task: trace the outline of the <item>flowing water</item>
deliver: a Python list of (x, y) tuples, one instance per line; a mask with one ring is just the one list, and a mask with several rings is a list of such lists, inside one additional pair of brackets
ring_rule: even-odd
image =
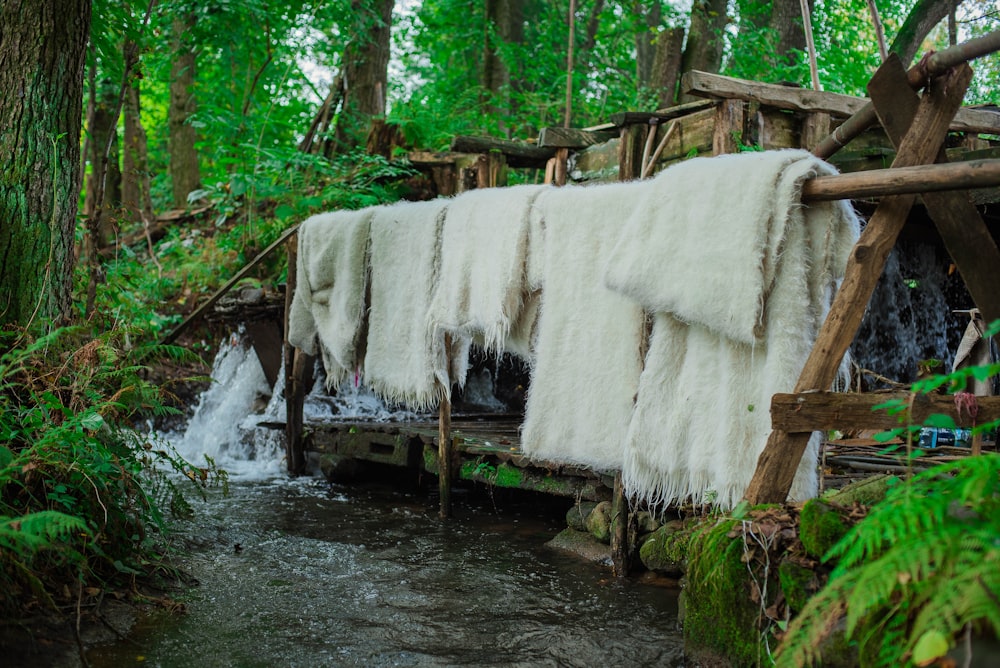
[[(626, 665), (682, 666), (676, 590), (616, 578), (604, 567), (546, 548), (543, 544), (561, 530), (570, 501), (504, 498), (457, 493), (454, 519), (438, 519), (435, 498), (411, 485), (385, 483), (340, 487), (316, 478), (288, 479), (282, 472), (280, 442), (254, 426), (281, 413), (276, 399), (255, 417), (248, 417), (267, 390), (255, 356), (236, 342), (221, 352), (212, 375), (219, 381), (205, 394), (186, 434), (172, 439), (180, 452), (194, 461), (206, 453), (218, 464), (234, 473), (229, 496), (214, 492), (206, 503), (195, 503), (196, 519), (181, 526), (176, 540), (183, 553), (179, 565), (200, 583), (182, 597), (188, 608), (184, 615), (159, 614), (142, 620), (128, 640), (89, 651), (92, 666), (439, 666), (484, 665), (565, 666)], [(310, 409), (321, 416), (338, 408), (313, 401)], [(372, 405), (362, 409), (380, 415), (385, 406)]]

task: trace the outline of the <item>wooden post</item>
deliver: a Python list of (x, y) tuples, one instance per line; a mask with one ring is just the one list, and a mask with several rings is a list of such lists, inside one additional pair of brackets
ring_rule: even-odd
[(506, 159), (503, 153), (499, 151), (491, 151), (480, 155), (476, 162), (477, 174), (477, 188), (487, 188), (507, 185), (507, 164)]
[[(915, 199), (915, 195), (896, 195), (882, 200), (855, 246), (847, 265), (843, 282), (795, 387), (795, 392), (827, 389), (832, 385), (841, 361), (856, 333), (866, 306)], [(913, 166), (933, 161), (942, 145), (950, 123), (961, 102), (971, 77), (971, 69), (966, 65), (933, 80), (919, 107), (909, 131), (899, 147), (893, 166)], [(810, 434), (773, 431), (758, 461), (757, 468), (746, 493), (747, 500), (752, 504), (785, 502)], [(882, 79), (895, 77), (895, 69), (879, 68), (869, 85), (869, 92), (879, 114), (885, 117), (897, 112), (893, 96), (884, 94), (894, 86), (884, 84)]]
[[(453, 455), (453, 445), (451, 433), (451, 405), (448, 395), (448, 388), (442, 388), (442, 394), (439, 406), (438, 452), (439, 502), (439, 516), (444, 519), (451, 516), (452, 512), (450, 492), (453, 473), (452, 467)], [(444, 343), (446, 352), (451, 349), (451, 336), (446, 333)], [(450, 369), (450, 358), (445, 366)]]
[(631, 123), (622, 127), (619, 148), (619, 181), (629, 181), (640, 177), (642, 168), (641, 160), (644, 143), (650, 128), (649, 124)]
[(743, 101), (738, 99), (723, 99), (717, 104), (713, 140), (713, 154), (718, 155), (736, 153), (740, 150), (743, 134), (745, 116)]
[(554, 157), (554, 172), (553, 181), (556, 186), (564, 186), (567, 182), (568, 158), (569, 152), (569, 148), (558, 148)]
[(300, 475), (305, 474), (304, 431), (303, 413), (305, 396), (311, 388), (314, 378), (312, 371), (315, 363), (315, 358), (301, 350), (296, 348), (293, 357), (292, 370), (289, 376), (290, 381), (286, 383), (286, 388), (291, 387), (290, 392), (286, 392), (286, 454), (289, 474)]
[(624, 490), (621, 472), (617, 472), (615, 476), (612, 503), (611, 526), (611, 545), (613, 572), (616, 577), (624, 577), (628, 575), (631, 569), (631, 559), (635, 544), (635, 537), (637, 532), (636, 519)]
[(831, 126), (831, 118), (830, 114), (821, 112), (813, 112), (806, 115), (802, 122), (800, 137), (800, 147), (807, 150), (811, 150), (830, 134)]
[(286, 468), (291, 475), (299, 475), (297, 469), (299, 454), (295, 451), (297, 446), (301, 445), (302, 415), (301, 409), (296, 416), (294, 399), (296, 386), (293, 373), (296, 349), (288, 342), (289, 316), (296, 287), (297, 271), (297, 234), (288, 237), (286, 246), (287, 256), (287, 276), (286, 285), (283, 336), (283, 357), (285, 376), (284, 394), (286, 405), (286, 423), (285, 427), (286, 443)]

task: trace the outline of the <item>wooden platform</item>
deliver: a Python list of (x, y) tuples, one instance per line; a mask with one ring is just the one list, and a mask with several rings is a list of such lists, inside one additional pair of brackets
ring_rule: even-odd
[[(588, 469), (532, 459), (521, 452), (519, 432), (522, 417), (518, 415), (471, 415), (455, 414), (452, 420), (452, 437), (456, 459), (453, 468), (458, 479), (500, 487), (527, 490), (577, 499), (596, 501), (611, 500), (615, 471), (598, 473)], [(305, 424), (304, 445), (307, 452), (317, 453), (322, 458), (344, 458), (409, 468), (438, 475), (438, 424), (435, 418), (424, 421), (402, 422), (384, 422), (349, 420)]]

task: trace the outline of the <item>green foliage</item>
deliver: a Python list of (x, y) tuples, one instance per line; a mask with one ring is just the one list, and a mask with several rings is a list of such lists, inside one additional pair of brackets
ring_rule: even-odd
[(162, 415), (172, 411), (160, 401), (159, 390), (141, 378), (150, 356), (190, 357), (184, 349), (125, 345), (127, 331), (119, 330), (94, 338), (83, 328), (62, 329), (36, 340), (16, 339), (10, 332), (2, 334), (2, 349), (8, 350), (0, 358), (0, 452), (0, 608), (5, 614), (35, 598), (51, 605), (64, 594), (64, 584), (76, 581), (82, 586), (125, 585), (129, 577), (150, 570), (166, 521), (160, 509), (182, 492), (161, 466), (182, 472), (200, 487), (210, 481), (210, 472), (193, 468), (172, 453), (127, 426), (140, 417)]
[(969, 625), (974, 629), (1000, 635), (1000, 455), (993, 453), (936, 466), (896, 487), (826, 555), (826, 559), (840, 559), (827, 586), (811, 600), (799, 618), (794, 621), (778, 656), (778, 666), (810, 665), (820, 659), (816, 648), (834, 629), (839, 619), (846, 616), (847, 633), (858, 645), (864, 665), (893, 666), (914, 658), (914, 651), (926, 652), (934, 637), (945, 638), (949, 647), (953, 638)]

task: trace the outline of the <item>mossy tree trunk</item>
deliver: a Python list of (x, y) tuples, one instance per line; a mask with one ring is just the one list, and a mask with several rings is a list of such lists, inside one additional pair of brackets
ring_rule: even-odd
[[(693, 70), (717, 73), (721, 67), (724, 43), (724, 30), (729, 21), (727, 0), (695, 0), (692, 5), (690, 26), (687, 43), (683, 53), (681, 68), (682, 73)], [(681, 103), (698, 99), (691, 96), (682, 96)]]
[(0, 325), (49, 326), (70, 318), (74, 230), (80, 190), (80, 141), (85, 53), (91, 23), (91, 0), (6, 0), (0, 4), (0, 96)]
[(390, 32), (394, 0), (353, 0), (352, 5), (358, 20), (353, 28), (353, 37), (345, 49), (342, 71), (343, 105), (336, 132), (338, 151), (342, 152), (358, 146), (364, 146), (370, 118), (385, 115), (386, 104), (387, 70), (389, 55)]
[(195, 53), (186, 36), (194, 25), (194, 15), (175, 19), (173, 23), (174, 42), (173, 46), (174, 58), (171, 70), (170, 103), (168, 112), (170, 168), (174, 205), (178, 208), (186, 208), (189, 193), (200, 188), (201, 183), (199, 162), (196, 147), (197, 132), (190, 121), (196, 110), (196, 101), (194, 90), (196, 61)]

